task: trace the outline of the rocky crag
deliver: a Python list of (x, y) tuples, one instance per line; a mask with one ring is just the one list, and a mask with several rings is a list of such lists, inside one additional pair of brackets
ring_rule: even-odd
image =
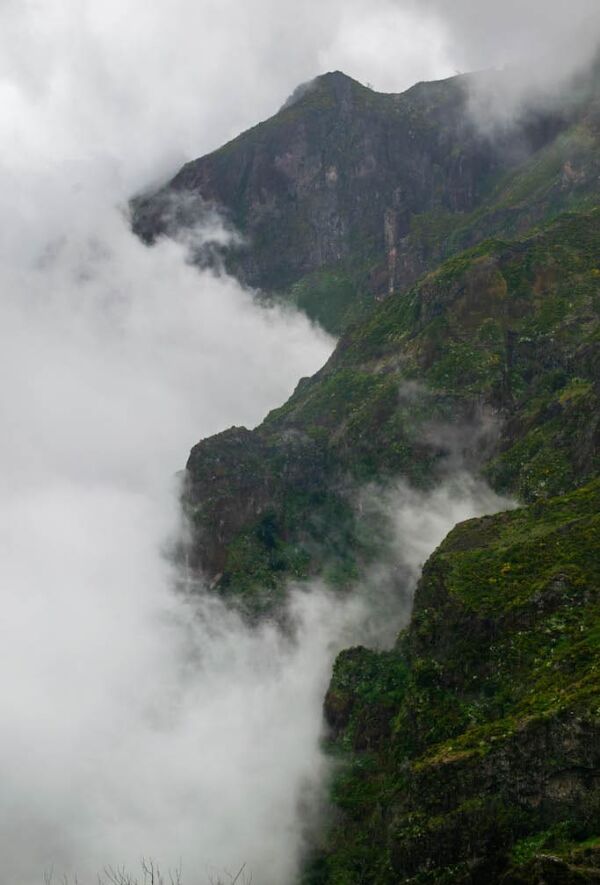
[(148, 242), (198, 220), (199, 213), (216, 207), (244, 237), (245, 245), (231, 247), (225, 255), (226, 265), (247, 283), (295, 302), (335, 333), (342, 329), (376, 298), (407, 287), (441, 258), (497, 230), (523, 230), (537, 219), (582, 200), (597, 188), (594, 135), (596, 121), (586, 81), (549, 111), (524, 110), (512, 126), (483, 132), (469, 111), (471, 91), (479, 85), (477, 77), (464, 76), (437, 83), (421, 83), (401, 95), (376, 93), (337, 71), (317, 78), (272, 118), (245, 133), (212, 154), (186, 164), (167, 186), (134, 202), (134, 229)]
[(385, 537), (354, 504), (357, 488), (387, 484), (399, 477), (420, 488), (432, 488), (459, 465), (485, 476), (494, 489), (518, 498), (521, 509), (458, 525), (428, 561), (417, 589), (411, 622), (388, 653), (352, 648), (338, 658), (325, 704), (331, 753), (339, 760), (332, 788), (333, 819), (305, 870), (307, 884), (600, 882), (600, 555), (600, 128), (600, 92), (594, 72), (569, 85), (545, 110), (524, 110), (503, 130), (482, 130), (470, 111), (477, 75), (417, 86), (402, 95), (379, 95), (339, 73), (323, 76), (295, 96), (277, 115), (209, 156), (190, 163), (160, 192), (135, 199), (134, 228), (149, 242), (197, 219), (216, 205), (245, 235), (245, 245), (231, 247), (223, 261), (248, 283), (296, 304), (342, 336), (329, 362), (253, 432), (236, 427), (194, 446), (187, 465), (184, 504), (193, 529), (188, 561), (253, 618), (277, 609), (289, 581), (318, 576), (336, 590), (351, 588), (381, 552)]

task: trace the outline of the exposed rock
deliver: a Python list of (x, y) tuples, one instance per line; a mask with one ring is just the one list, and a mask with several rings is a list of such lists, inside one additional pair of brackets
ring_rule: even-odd
[[(236, 246), (226, 254), (226, 265), (248, 284), (272, 292), (282, 292), (336, 332), (354, 315), (351, 305), (365, 295), (371, 300), (406, 287), (449, 250), (434, 230), (465, 225), (474, 210), (496, 200), (495, 186), (502, 174), (523, 166), (523, 159), (539, 153), (567, 128), (574, 112), (567, 101), (559, 112), (525, 114), (512, 128), (483, 133), (468, 111), (469, 94), (477, 75), (455, 77), (435, 83), (421, 83), (402, 94), (378, 94), (340, 72), (321, 75), (275, 115), (213, 153), (185, 165), (166, 187), (133, 201), (133, 227), (146, 242), (201, 221), (204, 212), (216, 208), (244, 235), (245, 247)], [(557, 170), (563, 190), (586, 189), (581, 176)], [(341, 300), (331, 288), (330, 272), (343, 278), (345, 291)], [(465, 236), (463, 246), (482, 236), (481, 224)], [(531, 203), (528, 225), (547, 210)], [(491, 219), (483, 226), (489, 231), (499, 226)], [(589, 174), (587, 189), (595, 187), (596, 178)]]

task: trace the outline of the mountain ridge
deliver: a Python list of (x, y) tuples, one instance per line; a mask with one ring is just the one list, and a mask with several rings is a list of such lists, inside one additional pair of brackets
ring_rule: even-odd
[(421, 217), (420, 226), (456, 224), (456, 216), (464, 220), (490, 195), (495, 181), (518, 163), (518, 158), (551, 142), (567, 125), (568, 110), (526, 114), (511, 127), (495, 133), (493, 139), (479, 128), (469, 110), (468, 84), (479, 75), (465, 75), (417, 85), (403, 93), (378, 93), (337, 71), (312, 80), (299, 99), (205, 157), (188, 162), (164, 188), (133, 201), (133, 227), (148, 242), (199, 221), (203, 205), (219, 208), (228, 223), (241, 233), (247, 245), (235, 245), (224, 252), (225, 266), (248, 284), (297, 304), (333, 332), (338, 332), (379, 298), (413, 283), (430, 262), (426, 249), (432, 231), (416, 231), (412, 219)]

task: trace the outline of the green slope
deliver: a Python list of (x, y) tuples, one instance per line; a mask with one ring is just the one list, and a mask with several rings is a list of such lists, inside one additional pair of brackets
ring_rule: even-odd
[[(342, 816), (331, 828), (320, 858), (315, 858), (309, 881), (328, 883), (495, 882), (512, 866), (507, 882), (571, 881), (558, 862), (552, 879), (538, 878), (532, 857), (544, 851), (569, 857), (580, 842), (600, 837), (600, 556), (600, 484), (597, 480), (575, 492), (516, 511), (459, 524), (427, 563), (417, 591), (411, 624), (393, 652), (382, 654), (356, 648), (338, 658), (326, 702), (334, 750), (342, 761), (332, 783), (332, 796)], [(600, 874), (598, 852), (588, 863)]]
[[(218, 579), (220, 588), (230, 593), (275, 595), (288, 578), (331, 572), (339, 583), (350, 583), (380, 550), (367, 542), (371, 532), (349, 504), (358, 485), (403, 476), (421, 488), (435, 484), (454, 457), (487, 475), (493, 487), (531, 501), (566, 492), (597, 474), (600, 456), (600, 212), (563, 216), (548, 227), (512, 242), (489, 241), (446, 262), (407, 293), (392, 296), (343, 338), (328, 364), (314, 377), (303, 381), (286, 405), (272, 412), (257, 431), (232, 430), (196, 445), (188, 462), (187, 510), (196, 528), (194, 556)], [(218, 537), (212, 527), (219, 521)]]

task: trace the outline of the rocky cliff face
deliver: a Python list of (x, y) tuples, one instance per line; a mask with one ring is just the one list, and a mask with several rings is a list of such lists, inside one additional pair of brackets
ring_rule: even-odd
[[(286, 295), (335, 332), (344, 326), (359, 304), (407, 287), (438, 256), (442, 244), (431, 240), (463, 223), (466, 227), (463, 240), (470, 240), (473, 212), (485, 206), (494, 217), (486, 220), (488, 228), (509, 220), (497, 217), (497, 187), (512, 170), (521, 169), (525, 158), (541, 157), (543, 150), (568, 130), (574, 112), (568, 101), (550, 113), (525, 113), (513, 126), (483, 133), (469, 109), (469, 97), (477, 79), (466, 75), (437, 83), (421, 83), (402, 95), (376, 93), (337, 71), (319, 77), (277, 114), (210, 155), (188, 163), (163, 190), (134, 200), (134, 228), (147, 241), (199, 221), (203, 208), (217, 207), (244, 237), (247, 245), (231, 250), (226, 257), (227, 266), (251, 286)], [(566, 190), (574, 190), (581, 171), (571, 163), (572, 179)]]

